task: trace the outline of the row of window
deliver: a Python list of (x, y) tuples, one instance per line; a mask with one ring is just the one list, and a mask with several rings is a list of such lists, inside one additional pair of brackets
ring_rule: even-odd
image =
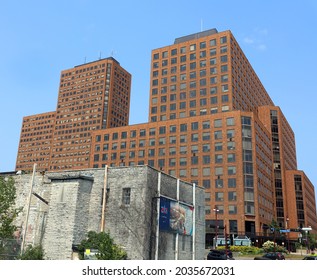
[[(181, 54), (182, 54), (186, 53), (187, 49), (187, 46), (183, 46), (179, 48), (180, 49), (175, 48), (171, 50), (170, 55), (173, 56), (177, 55), (179, 50), (179, 52)], [(215, 38), (210, 40), (209, 41), (209, 46), (212, 47), (216, 46), (217, 44), (217, 39)], [(188, 50), (191, 52), (196, 50), (198, 44), (195, 43), (190, 45)], [(203, 41), (199, 43), (199, 48), (201, 49), (205, 49), (207, 46), (207, 42), (205, 41)], [(225, 36), (221, 37), (220, 38), (220, 44), (226, 44), (227, 42), (227, 37)], [(155, 60), (160, 59), (160, 54), (158, 53), (154, 53), (153, 55), (153, 59)], [(167, 58), (169, 54), (168, 55), (168, 51), (163, 51), (161, 55), (162, 58)], [(227, 47), (225, 46), (226, 47), (221, 47), (223, 48)]]
[[(211, 126), (211, 122), (208, 120), (201, 122), (193, 122), (189, 124), (185, 123), (177, 125), (163, 126), (146, 129), (147, 128), (137, 130), (123, 131), (119, 134), (119, 132), (114, 132), (110, 135), (109, 133), (103, 135), (103, 141), (109, 141), (111, 136), (111, 140), (118, 140), (120, 135), (120, 139), (127, 139), (128, 137), (132, 138), (136, 138), (139, 133), (139, 137), (144, 137), (148, 134), (150, 136), (154, 136), (158, 133), (159, 135), (163, 135), (167, 133), (186, 132), (191, 128), (191, 131), (198, 130), (202, 130), (209, 129), (213, 127), (215, 128), (219, 128), (223, 127), (224, 123), (223, 119), (215, 119), (213, 122), (213, 126)], [(228, 117), (225, 121), (225, 125), (230, 126), (235, 126), (235, 121), (234, 117)], [(101, 142), (101, 135), (95, 135), (95, 142)], [(231, 129), (229, 133), (232, 133)]]
[[(182, 57), (184, 58), (181, 57), (181, 63), (185, 63), (179, 65), (179, 71), (182, 72), (183, 72), (187, 70), (187, 66), (189, 66), (189, 69), (192, 70), (196, 69), (199, 65), (200, 68), (204, 68), (207, 67), (208, 61), (205, 59), (201, 60), (198, 62), (194, 61), (194, 62), (189, 63), (189, 65), (186, 64), (186, 56)], [(161, 65), (160, 66), (159, 62), (154, 62), (153, 65), (153, 71), (155, 71), (161, 67), (167, 67), (168, 65), (168, 60), (163, 60)], [(228, 61), (228, 57), (227, 55), (224, 55), (220, 56), (220, 62), (221, 64), (229, 62)], [(209, 65), (212, 66), (217, 64), (217, 58), (215, 57), (213, 57), (209, 59)], [(177, 70), (178, 66), (172, 66), (170, 69), (170, 73), (173, 74), (173, 73), (177, 73)]]

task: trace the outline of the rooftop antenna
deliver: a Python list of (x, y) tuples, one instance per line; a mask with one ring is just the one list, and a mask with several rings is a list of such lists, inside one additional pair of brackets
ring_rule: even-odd
[(99, 60), (101, 60), (101, 50), (99, 53)]
[(86, 63), (86, 55), (84, 58), (84, 63)]
[(111, 57), (113, 57), (115, 53), (115, 51), (113, 49), (111, 52)]
[(201, 18), (201, 33), (203, 30), (203, 20)]

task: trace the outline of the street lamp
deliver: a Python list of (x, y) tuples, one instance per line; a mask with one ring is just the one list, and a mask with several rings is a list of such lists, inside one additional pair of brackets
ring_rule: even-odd
[(289, 239), (289, 232), (288, 228), (289, 224), (287, 223), (289, 223), (289, 219), (287, 216), (286, 221), (286, 226), (287, 234), (286, 232), (287, 236), (286, 234), (287, 238), (287, 248), (288, 252), (290, 252)]
[(219, 208), (218, 210), (216, 205), (215, 208), (213, 210), (215, 213), (216, 222), (215, 235), (215, 249), (217, 249), (217, 243), (218, 227), (218, 216)]

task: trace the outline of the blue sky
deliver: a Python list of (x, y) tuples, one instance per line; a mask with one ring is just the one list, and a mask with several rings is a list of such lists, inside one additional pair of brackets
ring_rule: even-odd
[(130, 124), (147, 122), (151, 50), (168, 45), (173, 44), (175, 38), (213, 28), (219, 31), (231, 30), (236, 38), (275, 104), (280, 107), (288, 120), (296, 136), (298, 168), (304, 171), (316, 187), (317, 177), (316, 167), (317, 149), (310, 145), (317, 135), (315, 131), (317, 120), (317, 92), (313, 85), (316, 79), (317, 49), (316, 29), (317, 25), (317, 1), (312, 0), (292, 1), (261, 0), (219, 1), (210, 0), (186, 1), (150, 1), (111, 1), (93, 0), (17, 1), (3, 1), (0, 5), (0, 33), (1, 37), (0, 52), (0, 133), (0, 171), (14, 171), (22, 120), (25, 116), (57, 110), (56, 106), (60, 71), (76, 65), (113, 55), (132, 75), (132, 86)]

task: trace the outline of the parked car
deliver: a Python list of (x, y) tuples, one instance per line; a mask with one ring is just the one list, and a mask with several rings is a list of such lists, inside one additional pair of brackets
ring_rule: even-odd
[(305, 260), (317, 260), (317, 255), (312, 255), (308, 256), (306, 256), (302, 259)]
[(264, 254), (265, 255), (259, 257), (255, 257), (254, 260), (285, 260), (285, 257), (283, 253), (279, 252), (271, 252)]
[(228, 250), (217, 250), (211, 249), (207, 256), (207, 260), (234, 260), (232, 253), (232, 251)]

